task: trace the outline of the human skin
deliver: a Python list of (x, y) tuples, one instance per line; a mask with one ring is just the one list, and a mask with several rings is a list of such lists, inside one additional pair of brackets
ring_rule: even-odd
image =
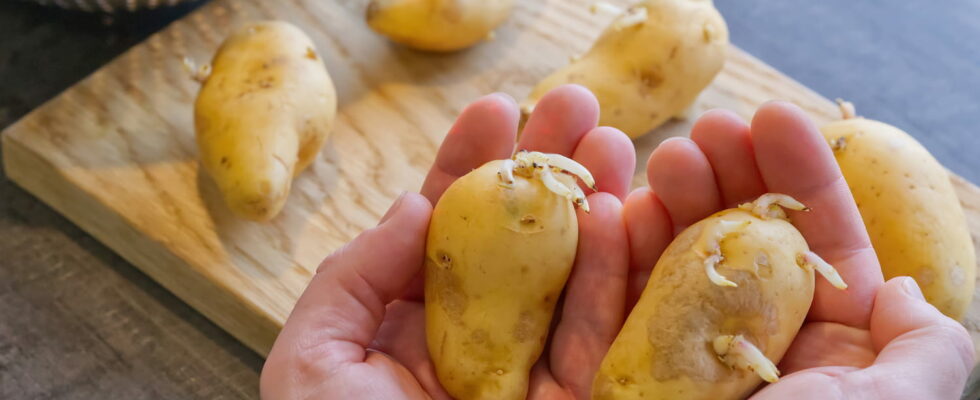
[[(529, 399), (588, 399), (593, 375), (664, 248), (683, 228), (719, 210), (768, 192), (788, 193), (813, 209), (808, 213), (789, 213), (813, 250), (836, 267), (850, 287), (843, 293), (820, 281), (808, 319), (778, 368), (784, 373), (779, 383), (764, 387), (754, 398), (835, 399), (839, 398), (922, 399), (958, 398), (973, 363), (973, 346), (964, 328), (925, 302), (911, 278), (895, 278), (884, 284), (874, 253), (850, 195), (826, 145), (811, 121), (796, 106), (777, 102), (762, 105), (749, 125), (731, 112), (714, 110), (697, 119), (689, 139), (671, 139), (660, 145), (647, 162), (649, 185), (627, 194), (635, 162), (631, 143), (620, 131), (595, 127), (599, 112), (594, 97), (581, 87), (565, 86), (544, 97), (528, 121), (517, 147), (571, 156), (594, 173), (600, 192), (589, 195), (591, 214), (579, 213), (579, 248), (551, 342), (532, 372)], [(479, 99), (464, 110), (446, 138), (419, 194), (405, 193), (374, 228), (366, 231), (325, 260), (293, 311), (268, 358), (261, 377), (261, 397), (270, 399), (347, 398), (381, 399), (448, 398), (435, 377), (425, 344), (421, 270), (431, 206), (453, 180), (489, 160), (509, 157), (516, 137), (518, 110), (512, 99), (496, 94)]]

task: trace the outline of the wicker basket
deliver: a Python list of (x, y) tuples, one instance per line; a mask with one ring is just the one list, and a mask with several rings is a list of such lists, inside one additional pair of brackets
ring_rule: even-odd
[(168, 7), (191, 1), (192, 0), (30, 0), (35, 3), (47, 6), (52, 6), (72, 10), (78, 10), (90, 12), (96, 12), (111, 13), (125, 11), (133, 11), (145, 9), (153, 9), (161, 7)]

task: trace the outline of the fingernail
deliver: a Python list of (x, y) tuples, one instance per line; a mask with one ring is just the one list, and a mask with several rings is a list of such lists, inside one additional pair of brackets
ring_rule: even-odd
[(902, 284), (903, 288), (909, 296), (922, 300), (925, 300), (922, 292), (918, 284), (913, 278), (909, 277), (905, 277)]
[(395, 214), (402, 204), (404, 199), (406, 196), (407, 192), (403, 191), (388, 210), (383, 216), (379, 222), (378, 225), (382, 224), (386, 221), (393, 215)]
[(658, 147), (660, 147), (668, 143), (673, 142), (684, 141), (685, 137), (675, 136), (663, 140), (659, 145), (658, 143)]

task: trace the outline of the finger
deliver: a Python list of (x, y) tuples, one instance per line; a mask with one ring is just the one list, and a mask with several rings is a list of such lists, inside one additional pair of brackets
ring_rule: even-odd
[[(876, 398), (954, 399), (960, 398), (965, 383), (974, 365), (974, 350), (969, 334), (961, 325), (947, 317), (925, 301), (915, 281), (908, 277), (899, 277), (890, 280), (882, 286), (877, 295), (871, 320), (871, 336), (876, 348), (881, 348), (874, 365), (862, 372), (874, 382)], [(854, 382), (846, 388), (855, 387), (863, 380)]]
[(579, 222), (579, 243), (575, 263), (568, 280), (560, 321), (555, 329), (550, 352), (551, 372), (560, 384), (580, 398), (588, 398), (591, 392), (592, 379), (602, 359), (621, 328), (624, 318), (624, 306), (628, 269), (628, 241), (619, 200), (607, 193), (596, 193), (587, 197), (591, 207), (591, 213), (578, 212)]
[(624, 218), (628, 233), (630, 252), (630, 275), (628, 280), (626, 310), (630, 310), (639, 297), (647, 283), (650, 273), (662, 253), (673, 239), (673, 229), (669, 214), (657, 195), (650, 188), (638, 188), (628, 196), (623, 207)]
[(551, 373), (546, 362), (540, 360), (531, 368), (528, 387), (527, 400), (555, 400), (574, 399), (569, 390), (561, 386), (555, 379)]
[(837, 268), (844, 280), (849, 286), (845, 291), (834, 289), (825, 279), (818, 279), (814, 301), (809, 319), (820, 321), (838, 322), (858, 327), (867, 327), (875, 292), (882, 282), (881, 272), (858, 210), (828, 146), (810, 119), (796, 106), (783, 102), (770, 102), (760, 107), (752, 121), (751, 134), (760, 171), (769, 191), (790, 195), (809, 207), (811, 212), (790, 212), (793, 223), (805, 237), (811, 249)]
[(569, 84), (558, 87), (545, 94), (536, 105), (525, 126), (517, 146), (517, 150), (531, 150), (549, 153), (554, 153), (571, 156), (582, 137), (597, 125), (599, 113), (599, 106), (597, 101), (590, 91), (582, 86)]
[(695, 123), (691, 131), (691, 138), (706, 156), (713, 170), (721, 195), (722, 201), (725, 207), (733, 207), (741, 203), (752, 200), (765, 193), (766, 188), (757, 167), (748, 124), (732, 111), (716, 109), (704, 113)]
[(435, 399), (447, 399), (451, 398), (439, 382), (429, 355), (426, 342), (424, 304), (417, 302), (412, 302), (397, 300), (387, 306), (385, 318), (371, 347), (389, 355), (410, 371), (425, 391)]
[[(627, 195), (632, 177), (636, 167), (636, 154), (631, 140), (623, 133), (617, 129), (609, 127), (597, 127), (588, 132), (580, 141), (574, 151), (572, 158), (587, 168), (592, 174), (595, 179), (598, 191), (610, 193), (617, 197), (622, 201)], [(588, 194), (588, 188), (582, 187)]]
[(670, 138), (661, 143), (652, 153), (647, 163), (647, 172), (650, 186), (663, 203), (670, 215), (675, 233), (721, 209), (721, 199), (711, 166), (704, 154), (693, 141), (686, 138)]
[[(428, 201), (418, 194), (405, 193), (392, 207), (389, 218), (377, 227), (364, 232), (347, 245), (325, 259), (313, 279), (297, 302), (270, 353), (267, 364), (289, 363), (307, 358), (314, 360), (313, 364), (331, 368), (344, 363), (365, 361), (365, 349), (374, 338), (384, 317), (386, 304), (392, 301), (421, 269), (431, 207)], [(270, 371), (275, 374), (284, 372)]]
[[(899, 359), (906, 349), (904, 343), (913, 337), (926, 337), (920, 344), (925, 347), (929, 343), (946, 345), (936, 350), (943, 352), (930, 355), (935, 360), (945, 360), (955, 366), (955, 361), (963, 361), (960, 366), (968, 370), (973, 367), (973, 346), (969, 335), (962, 325), (944, 315), (933, 306), (926, 302), (920, 288), (911, 277), (896, 277), (885, 283), (877, 294), (871, 321), (871, 334), (875, 349), (880, 349), (876, 364), (886, 363)], [(944, 358), (939, 355), (944, 354), (949, 357)], [(911, 355), (928, 353), (919, 352)]]
[(459, 177), (492, 160), (509, 158), (513, 152), (520, 112), (514, 100), (505, 94), (496, 93), (482, 97), (465, 108), (449, 131), (440, 147), (433, 165), (425, 179), (420, 192), (434, 205), (449, 185)]

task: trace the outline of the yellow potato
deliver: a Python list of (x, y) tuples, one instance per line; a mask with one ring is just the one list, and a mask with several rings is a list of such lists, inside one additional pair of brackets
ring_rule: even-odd
[(429, 352), (439, 380), (447, 391), (456, 399), (522, 399), (526, 396), (530, 369), (543, 350), (556, 302), (565, 284), (576, 254), (578, 230), (573, 202), (588, 209), (582, 193), (570, 176), (552, 171), (552, 167), (534, 168), (532, 164), (568, 167), (589, 181), (588, 172), (560, 156), (521, 152), (512, 160), (492, 161), (460, 178), (449, 187), (435, 206), (429, 227), (425, 265), (426, 332)]
[(968, 309), (974, 292), (976, 269), (974, 248), (963, 211), (946, 171), (930, 153), (912, 137), (897, 128), (877, 121), (851, 117), (851, 111), (845, 111), (846, 119), (825, 125), (821, 130), (833, 148), (836, 159), (855, 199), (876, 252), (886, 279), (898, 276), (910, 276), (916, 280), (928, 301), (952, 319), (961, 319)]
[(645, 0), (629, 8), (614, 21), (601, 35), (590, 50), (572, 63), (554, 72), (539, 83), (522, 104), (526, 114), (550, 90), (563, 84), (573, 83), (583, 85), (592, 91), (599, 101), (601, 112), (599, 124), (617, 127), (632, 138), (636, 138), (654, 129), (672, 117), (683, 113), (722, 68), (728, 43), (727, 25), (710, 0)]
[(226, 39), (212, 59), (212, 73), (204, 82), (196, 100), (194, 112), (197, 141), (204, 169), (212, 176), (230, 209), (244, 217), (256, 220), (267, 220), (275, 216), (284, 205), (293, 177), (307, 167), (319, 152), (332, 127), (336, 110), (336, 94), (331, 80), (310, 39), (299, 29), (285, 22), (267, 21), (244, 26)]
[(762, 380), (774, 381), (779, 378), (775, 365), (783, 356), (802, 324), (811, 304), (814, 288), (814, 268), (839, 287), (846, 287), (834, 270), (810, 251), (802, 235), (784, 218), (785, 214), (776, 204), (802, 210), (802, 205), (787, 196), (768, 193), (753, 203), (717, 213), (687, 228), (676, 237), (659, 259), (639, 300), (603, 361), (593, 384), (593, 399), (699, 399), (712, 400), (739, 399), (748, 395)]
[(372, 29), (394, 41), (413, 48), (430, 51), (454, 51), (469, 47), (482, 40), (492, 37), (492, 31), (508, 17), (514, 0), (371, 0), (367, 9), (367, 22)]

